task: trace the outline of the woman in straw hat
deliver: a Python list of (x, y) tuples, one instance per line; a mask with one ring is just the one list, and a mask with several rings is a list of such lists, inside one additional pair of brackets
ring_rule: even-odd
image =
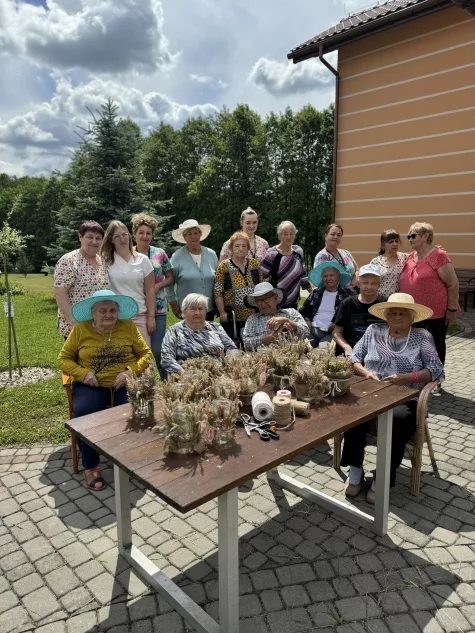
[[(116, 294), (108, 289), (95, 292), (92, 296), (73, 305), (71, 312), (76, 323), (65, 343), (58, 357), (59, 369), (73, 377), (72, 391), (73, 409), (73, 418), (97, 412), (110, 407), (125, 404), (128, 400), (125, 386), (127, 377), (140, 373), (152, 363), (152, 354), (136, 326), (131, 320), (137, 314), (139, 307), (134, 298)], [(78, 439), (82, 462), (85, 470), (85, 486), (98, 492), (106, 486), (100, 472), (99, 454), (85, 443)]]
[(215, 251), (200, 244), (208, 236), (211, 230), (210, 224), (199, 224), (196, 220), (190, 219), (181, 224), (178, 229), (172, 231), (172, 236), (175, 241), (184, 245), (173, 254), (170, 261), (173, 269), (174, 284), (166, 288), (166, 295), (175, 316), (181, 318), (181, 308), (184, 298), (191, 293), (199, 293), (208, 298), (208, 311), (206, 317), (206, 321), (213, 321), (215, 315), (213, 290), (216, 270), (218, 265), (218, 259)]
[[(411, 327), (416, 323), (429, 318), (433, 314), (431, 309), (415, 303), (412, 296), (404, 293), (394, 293), (389, 297), (387, 302), (375, 304), (369, 308), (370, 313), (387, 322), (370, 325), (349, 356), (353, 362), (355, 373), (366, 378), (393, 383), (397, 385), (418, 388), (429, 382), (440, 378), (443, 373), (443, 366), (438, 356), (432, 335), (424, 329)], [(369, 421), (345, 432), (341, 464), (350, 467), (345, 495), (354, 497), (361, 491), (361, 483), (364, 477), (363, 468), (364, 452)], [(393, 409), (393, 428), (390, 479), (391, 486), (395, 485), (396, 470), (402, 462), (405, 446), (415, 432), (417, 401), (411, 400)], [(375, 484), (374, 480), (366, 498), (367, 502), (374, 503), (375, 495)]]

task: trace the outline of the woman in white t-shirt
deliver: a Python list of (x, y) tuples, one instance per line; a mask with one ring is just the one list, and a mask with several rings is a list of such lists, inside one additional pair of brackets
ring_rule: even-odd
[(139, 312), (133, 319), (142, 336), (150, 348), (151, 342), (151, 335), (156, 326), (155, 317), (155, 307), (156, 303), (154, 274), (152, 264), (147, 256), (137, 252), (133, 249), (131, 236), (126, 226), (118, 220), (113, 220), (109, 224), (105, 234), (100, 253), (107, 266), (111, 290), (118, 294), (129, 296), (135, 299), (139, 307)]

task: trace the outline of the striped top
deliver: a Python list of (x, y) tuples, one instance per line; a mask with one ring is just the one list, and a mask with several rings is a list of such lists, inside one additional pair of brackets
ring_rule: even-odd
[[(304, 254), (301, 246), (292, 246), (293, 251), (291, 255), (283, 255), (278, 251), (276, 245), (267, 251), (267, 255), (261, 264), (261, 270), (264, 277), (271, 277), (270, 281), (275, 286), (285, 291), (286, 295), (285, 302), (279, 307), (284, 308), (298, 304), (300, 297), (300, 288), (311, 290), (311, 288), (304, 265)], [(274, 283), (273, 279), (275, 275), (272, 274), (274, 261), (277, 256), (281, 256), (276, 276), (277, 283)]]

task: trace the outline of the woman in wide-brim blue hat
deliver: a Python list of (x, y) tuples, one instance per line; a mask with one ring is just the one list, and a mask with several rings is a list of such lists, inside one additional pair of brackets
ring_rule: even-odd
[[(58, 358), (58, 365), (61, 370), (72, 377), (73, 418), (94, 413), (113, 406), (127, 403), (126, 378), (139, 374), (152, 364), (152, 353), (131, 318), (138, 313), (138, 305), (132, 297), (118, 295), (109, 290), (101, 290), (72, 306), (72, 315), (76, 323), (64, 344)], [(99, 454), (81, 440), (77, 439), (85, 472), (85, 486), (95, 491), (104, 490), (105, 482), (100, 473)]]
[(341, 302), (353, 293), (348, 286), (353, 276), (336, 261), (322, 262), (311, 271), (309, 278), (315, 287), (310, 294), (300, 309), (300, 311), (312, 333), (312, 345), (317, 346), (321, 343), (329, 343), (332, 339), (332, 319)]

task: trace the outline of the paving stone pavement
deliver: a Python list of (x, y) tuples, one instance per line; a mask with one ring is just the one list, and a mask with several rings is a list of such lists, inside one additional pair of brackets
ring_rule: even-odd
[[(430, 633), (475, 631), (475, 313), (460, 316), (466, 328), (462, 336), (450, 338), (445, 391), (431, 398), (429, 422), (440, 475), (435, 478), (425, 453), (421, 493), (416, 499), (409, 494), (410, 464), (405, 459), (390, 499), (389, 534), (382, 539), (286, 492), (270, 489), (265, 475), (240, 488), (240, 633), (301, 633), (315, 631), (326, 633)], [(191, 630), (163, 599), (141, 582), (117, 552), (111, 464), (104, 463), (104, 478), (111, 484), (105, 492), (95, 495), (82, 487), (82, 473), (73, 475), (69, 446), (0, 449), (0, 633), (91, 633), (99, 630), (114, 633), (178, 633)], [(183, 516), (140, 487), (132, 487), (134, 542), (206, 610), (217, 618), (217, 505), (213, 501)], [(332, 442), (321, 445), (286, 464), (286, 471), (336, 497), (343, 498), (343, 475), (331, 469)], [(375, 448), (368, 448), (367, 471), (375, 464)], [(354, 502), (361, 508), (366, 507), (363, 497)]]

